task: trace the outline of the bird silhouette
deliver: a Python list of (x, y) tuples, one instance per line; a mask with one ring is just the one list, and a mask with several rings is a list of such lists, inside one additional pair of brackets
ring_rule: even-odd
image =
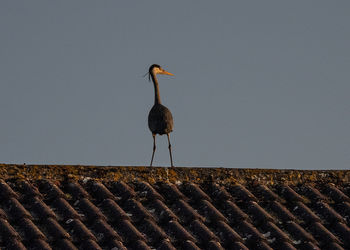
[(148, 74), (150, 81), (150, 77), (153, 82), (155, 95), (154, 104), (148, 115), (148, 124), (149, 128), (152, 133), (153, 141), (153, 149), (151, 161), (150, 166), (152, 166), (155, 152), (156, 150), (156, 134), (162, 135), (166, 134), (168, 139), (168, 146), (171, 164), (171, 167), (175, 167), (173, 165), (172, 153), (169, 133), (173, 132), (173, 118), (171, 113), (168, 108), (161, 104), (161, 100), (160, 98), (158, 81), (156, 76), (157, 74), (174, 75), (166, 71), (156, 64), (150, 66)]

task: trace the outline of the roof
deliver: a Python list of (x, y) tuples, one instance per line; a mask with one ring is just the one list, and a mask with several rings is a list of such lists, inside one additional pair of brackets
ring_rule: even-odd
[(13, 165), (2, 164), (0, 168), (0, 249), (11, 249), (184, 249), (350, 249), (350, 171), (317, 171), (207, 168), (172, 168), (67, 166)]

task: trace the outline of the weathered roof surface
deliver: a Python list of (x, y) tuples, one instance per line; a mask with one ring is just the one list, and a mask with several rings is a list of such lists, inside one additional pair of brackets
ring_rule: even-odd
[(350, 171), (308, 171), (286, 170), (191, 168), (105, 167), (79, 166), (54, 166), (0, 165), (0, 248), (11, 249), (190, 249), (350, 249)]

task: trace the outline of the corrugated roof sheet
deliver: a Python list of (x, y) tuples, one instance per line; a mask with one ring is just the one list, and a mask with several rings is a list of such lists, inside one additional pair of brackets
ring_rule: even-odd
[(0, 249), (176, 249), (350, 249), (350, 186), (349, 181), (350, 171), (318, 171), (230, 169), (179, 168), (111, 167), (0, 165)]

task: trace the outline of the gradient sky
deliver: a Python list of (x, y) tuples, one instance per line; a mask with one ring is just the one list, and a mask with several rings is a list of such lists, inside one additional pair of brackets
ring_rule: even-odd
[[(176, 76), (159, 76), (162, 102), (173, 112), (175, 130), (171, 135), (175, 166), (206, 166), (250, 168), (345, 169), (350, 167), (350, 45), (350, 1), (142, 1), (136, 4), (130, 1), (23, 1), (0, 1), (0, 163), (50, 164), (137, 165), (149, 165), (152, 151), (152, 137), (147, 125), (147, 117), (154, 100), (153, 85), (143, 76), (151, 64), (156, 63)], [(158, 137), (158, 150), (155, 156), (155, 165), (169, 165), (166, 136)]]

